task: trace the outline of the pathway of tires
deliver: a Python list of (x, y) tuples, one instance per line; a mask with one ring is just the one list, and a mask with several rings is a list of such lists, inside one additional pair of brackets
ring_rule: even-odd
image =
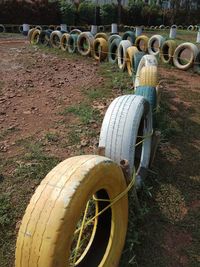
[[(0, 47), (0, 53), (4, 55), (0, 70), (2, 78), (0, 95), (1, 107), (0, 114), (1, 126), (1, 145), (0, 158), (1, 192), (5, 196), (4, 200), (10, 200), (14, 209), (11, 214), (10, 223), (3, 222), (3, 231), (4, 237), (0, 235), (0, 240), (7, 240), (0, 243), (0, 267), (12, 266), (11, 259), (14, 254), (14, 237), (12, 229), (16, 226), (17, 231), (19, 221), (30, 198), (39, 181), (25, 176), (24, 180), (17, 179), (13, 180), (19, 164), (23, 165), (25, 160), (23, 157), (32, 143), (41, 142), (45, 152), (61, 160), (76, 154), (80, 154), (80, 149), (85, 153), (92, 153), (98, 138), (94, 133), (92, 138), (81, 136), (80, 144), (59, 147), (57, 143), (63, 143), (68, 132), (64, 124), (72, 124), (75, 119), (79, 123), (75, 115), (64, 117), (63, 109), (68, 105), (78, 105), (86, 98), (81, 89), (88, 86), (88, 80), (98, 79), (103, 84), (103, 78), (94, 76), (99, 67), (97, 63), (92, 60), (67, 60), (30, 47), (25, 44), (9, 45)], [(199, 192), (200, 186), (200, 176), (199, 172), (200, 126), (199, 115), (200, 97), (199, 76), (188, 72), (183, 72), (173, 69), (160, 68), (160, 76), (163, 86), (161, 111), (159, 115), (162, 122), (158, 126), (161, 130), (163, 135), (153, 168), (154, 174), (150, 174), (151, 178), (146, 186), (153, 187), (151, 191), (152, 197), (146, 201), (146, 196), (141, 197), (147, 205), (144, 209), (149, 211), (137, 223), (136, 235), (140, 244), (135, 245), (136, 255), (136, 261), (140, 267), (152, 266), (187, 267), (199, 266), (199, 230), (198, 213), (200, 206)], [(93, 105), (99, 108), (100, 113), (104, 114), (107, 106), (111, 101), (104, 99)], [(102, 115), (95, 120), (91, 119), (89, 128), (94, 126), (97, 136), (102, 120)], [(82, 126), (80, 122), (78, 129), (74, 129), (77, 133), (81, 133)], [(82, 71), (83, 80), (80, 80), (80, 71)], [(52, 79), (52, 75), (56, 75), (56, 81)], [(62, 78), (68, 74), (66, 81)], [(39, 106), (38, 98), (43, 105)], [(59, 133), (58, 137), (55, 133)]]

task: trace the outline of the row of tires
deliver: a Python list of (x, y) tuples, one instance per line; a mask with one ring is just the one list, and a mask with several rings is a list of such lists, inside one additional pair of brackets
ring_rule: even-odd
[[(107, 110), (102, 123), (99, 140), (99, 149), (101, 155), (85, 155), (69, 158), (57, 165), (42, 181), (32, 198), (27, 208), (19, 230), (16, 247), (15, 267), (44, 267), (58, 266), (63, 267), (70, 266), (115, 267), (121, 266), (120, 260), (127, 234), (133, 232), (131, 221), (133, 214), (130, 203), (135, 199), (129, 198), (127, 193), (134, 194), (135, 190), (139, 190), (144, 182), (149, 166), (151, 154), (151, 147), (153, 128), (153, 115), (156, 104), (156, 87), (151, 86), (148, 79), (142, 82), (138, 75), (142, 72), (146, 73), (146, 68), (154, 68), (154, 72), (148, 72), (150, 76), (154, 73), (157, 77), (157, 61), (155, 55), (144, 55), (139, 62), (136, 79), (140, 79), (136, 85), (134, 94), (120, 96), (113, 100)], [(123, 170), (124, 162), (128, 163), (128, 177)], [(123, 267), (129, 267), (130, 259), (125, 257)], [(76, 35), (81, 36), (82, 32)]]
[[(119, 263), (125, 242), (127, 231), (134, 231), (128, 227), (128, 222), (134, 218), (130, 217), (130, 210), (127, 194), (127, 188), (131, 183), (127, 184), (126, 180), (120, 165), (122, 159), (128, 159), (131, 173), (130, 180), (133, 180), (130, 191), (133, 191), (136, 186), (140, 184), (149, 162), (151, 147), (152, 113), (149, 103), (142, 96), (136, 95), (125, 95), (117, 98), (112, 102), (107, 111), (103, 121), (99, 142), (99, 146), (105, 150), (105, 156), (93, 155), (85, 155), (70, 158), (62, 162), (51, 171), (43, 180), (37, 189), (30, 202), (27, 208), (20, 227), (17, 240), (15, 266), (18, 267), (30, 267), (34, 266), (43, 267), (58, 266), (62, 267), (71, 266), (115, 267), (120, 266)], [(83, 227), (84, 239), (87, 232), (92, 232), (80, 254), (74, 259), (74, 243), (78, 238), (74, 241), (74, 237), (82, 224), (83, 220), (79, 221), (89, 202), (95, 198), (92, 215), (93, 223), (89, 219), (90, 225), (88, 229), (88, 220)], [(136, 181), (132, 178), (134, 173), (134, 165), (136, 165)], [(141, 144), (137, 146), (143, 137), (148, 135)], [(129, 259), (122, 267), (129, 266)], [(110, 205), (108, 210), (106, 211), (108, 205)]]
[(173, 28), (175, 28), (179, 30), (195, 31), (199, 31), (200, 27), (200, 25), (191, 25), (187, 26), (177, 25), (173, 24), (175, 25), (169, 26), (162, 25), (158, 26), (151, 26), (146, 29), (155, 30), (159, 30), (157, 29), (163, 30)]
[[(176, 28), (179, 30), (195, 31), (199, 31), (200, 27), (199, 25), (192, 25), (186, 26), (178, 25), (166, 26), (162, 24), (163, 25), (157, 26), (143, 26), (145, 25), (139, 26), (144, 30), (167, 30), (171, 28)], [(6, 25), (0, 24), (0, 33), (3, 32), (18, 32), (23, 33), (23, 25)], [(29, 29), (36, 28), (40, 30), (45, 30), (49, 29), (54, 30), (61, 30), (61, 26), (59, 25), (29, 25)], [(129, 29), (133, 31), (135, 31), (136, 30), (136, 26), (131, 26), (123, 25), (125, 26), (120, 25), (119, 28), (120, 31), (125, 31)], [(110, 29), (110, 25), (102, 25), (98, 26), (98, 31), (109, 31)], [(75, 28), (75, 26), (69, 26), (68, 28), (71, 30)], [(89, 31), (89, 28), (85, 26), (83, 27), (79, 27), (82, 28), (88, 28)]]
[[(147, 53), (160, 58), (163, 63), (168, 64), (172, 64), (180, 70), (187, 70), (193, 67), (196, 73), (200, 73), (200, 51), (197, 45), (189, 42), (183, 43), (178, 45), (175, 40), (168, 40), (160, 35), (154, 35), (149, 38), (145, 35), (135, 36), (134, 32), (130, 31), (125, 32), (122, 36), (115, 34), (109, 36), (104, 33), (98, 33), (94, 35), (90, 32), (82, 32), (79, 30), (75, 29), (68, 33), (60, 31), (50, 31), (52, 30), (41, 31), (37, 29), (31, 29), (28, 34), (28, 38), (32, 44), (40, 44), (60, 49), (73, 53), (77, 52), (85, 56), (91, 55), (98, 60), (104, 60), (108, 59), (109, 62), (114, 63), (118, 63), (119, 68), (123, 70), (127, 69), (131, 77), (136, 72), (139, 61), (143, 55)], [(185, 52), (187, 56), (183, 56)]]

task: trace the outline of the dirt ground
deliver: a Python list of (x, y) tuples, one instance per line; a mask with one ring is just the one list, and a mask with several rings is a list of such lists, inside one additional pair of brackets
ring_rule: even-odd
[[(37, 47), (31, 47), (24, 38), (18, 37), (0, 38), (0, 175), (0, 267), (13, 267), (15, 240), (20, 222), (28, 202), (36, 187), (47, 172), (60, 161), (72, 156), (87, 153), (94, 153), (98, 143), (98, 138), (103, 115), (112, 99), (124, 91), (119, 80), (114, 83), (115, 77), (115, 72), (110, 71), (111, 67), (107, 64), (100, 64), (91, 59), (78, 56), (69, 56), (63, 53), (53, 53)], [(189, 71), (183, 72), (171, 67), (159, 66), (159, 77), (162, 87), (162, 99), (160, 111), (157, 117), (158, 123), (157, 128), (161, 130), (162, 134), (161, 142), (145, 190), (140, 197), (143, 204), (143, 216), (138, 219), (136, 233), (137, 239), (134, 245), (136, 255), (134, 263), (129, 266), (152, 267), (200, 267), (200, 170), (200, 76)], [(109, 82), (111, 89), (107, 92), (103, 89)], [(126, 83), (131, 87), (131, 81)]]

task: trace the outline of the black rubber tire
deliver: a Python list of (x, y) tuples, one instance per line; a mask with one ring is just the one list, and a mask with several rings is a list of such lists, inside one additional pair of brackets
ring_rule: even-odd
[(49, 46), (50, 42), (50, 32), (48, 30), (44, 30), (40, 32), (39, 39), (39, 44), (41, 44), (45, 46)]

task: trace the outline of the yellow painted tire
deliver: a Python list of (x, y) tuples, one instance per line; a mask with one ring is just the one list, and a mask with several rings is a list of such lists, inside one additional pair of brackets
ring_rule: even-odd
[(107, 58), (108, 54), (108, 44), (107, 40), (106, 40), (103, 38), (98, 38), (94, 40), (94, 45), (93, 43), (94, 51), (93, 55), (96, 60), (105, 60)]
[(171, 64), (173, 62), (173, 58), (175, 50), (177, 46), (177, 45), (176, 41), (172, 40), (168, 40), (164, 42), (161, 48), (160, 55), (162, 62), (167, 64)]
[(100, 38), (102, 38), (106, 40), (107, 42), (108, 40), (108, 35), (104, 33), (100, 32), (101, 33), (97, 33), (95, 36), (95, 39)]
[[(147, 36), (143, 35), (139, 36), (136, 38), (135, 44), (139, 51), (144, 52), (146, 53), (148, 50), (148, 44), (149, 38)], [(142, 47), (141, 42), (143, 42), (143, 46)]]
[(140, 72), (139, 78), (139, 82), (140, 86), (149, 86), (156, 87), (158, 83), (158, 75), (157, 66), (145, 66), (147, 67), (143, 67)]
[[(20, 227), (18, 235), (16, 248), (15, 267), (69, 267), (70, 251), (75, 230), (87, 203), (91, 196), (97, 192), (97, 198), (106, 198), (106, 194), (111, 200), (119, 195), (126, 187), (126, 183), (121, 168), (115, 163), (109, 159), (104, 157), (93, 155), (85, 155), (70, 158), (62, 162), (58, 165), (46, 176), (37, 189), (30, 202), (27, 208)], [(117, 267), (118, 265), (122, 250), (124, 245), (128, 219), (128, 201), (127, 196), (124, 196), (109, 209), (98, 218), (96, 234), (88, 251), (80, 263), (75, 262), (75, 266), (106, 267)], [(98, 201), (99, 210), (102, 210), (109, 203)]]
[(138, 52), (138, 51), (137, 47), (133, 46), (127, 48), (126, 63), (127, 68), (129, 76), (131, 76), (132, 77), (134, 69), (133, 68), (133, 58), (134, 54)]
[(31, 42), (31, 38), (33, 33), (36, 29), (37, 28), (33, 28), (29, 30), (28, 33), (27, 38), (29, 41), (30, 42)]
[(66, 33), (65, 32), (62, 36), (60, 41), (61, 45), (61, 50), (63, 51), (67, 51), (68, 50), (68, 46), (67, 43), (68, 45), (68, 40), (70, 36), (70, 34)]
[(35, 29), (32, 34), (31, 37), (31, 44), (33, 45), (37, 45), (39, 43), (39, 39), (40, 31), (41, 30)]

